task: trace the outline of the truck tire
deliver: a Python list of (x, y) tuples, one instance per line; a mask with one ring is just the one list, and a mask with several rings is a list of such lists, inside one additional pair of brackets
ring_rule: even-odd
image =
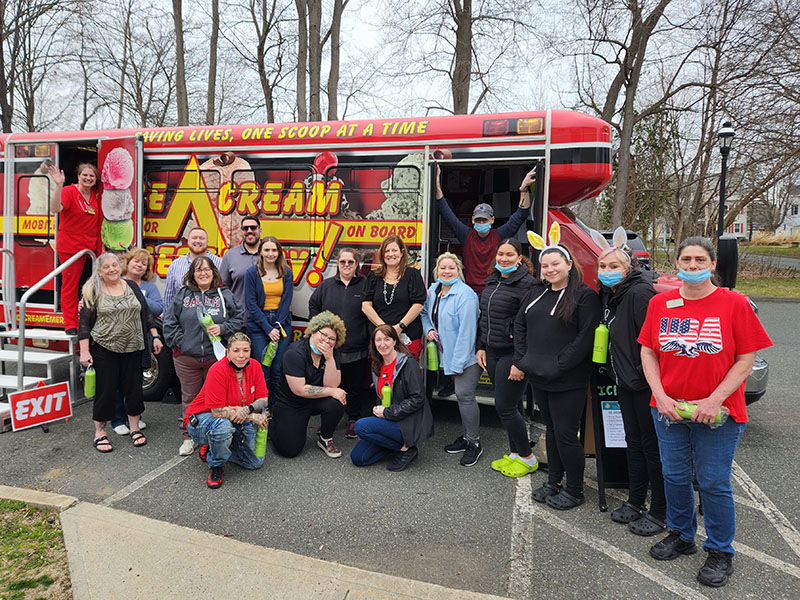
[(161, 352), (157, 355), (151, 354), (152, 362), (151, 368), (143, 371), (143, 397), (144, 401), (156, 401), (160, 402), (173, 382), (174, 376), (174, 368), (171, 351), (168, 347), (164, 346)]

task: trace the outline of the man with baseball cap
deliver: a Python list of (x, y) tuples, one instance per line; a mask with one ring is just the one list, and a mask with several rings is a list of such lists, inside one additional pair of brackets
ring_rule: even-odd
[(503, 239), (513, 236), (525, 222), (528, 216), (531, 204), (530, 188), (535, 178), (535, 168), (526, 174), (520, 186), (520, 206), (504, 225), (493, 229), (495, 217), (493, 207), (485, 203), (478, 204), (473, 211), (472, 228), (461, 222), (452, 210), (444, 197), (441, 187), (441, 173), (437, 168), (436, 196), (438, 208), (442, 217), (449, 228), (453, 230), (463, 247), (464, 278), (467, 283), (479, 296), (484, 287), (488, 271), (494, 259), (498, 247)]

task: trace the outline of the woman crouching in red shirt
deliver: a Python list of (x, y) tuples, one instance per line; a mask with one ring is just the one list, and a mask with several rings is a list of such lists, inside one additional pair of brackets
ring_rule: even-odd
[(219, 488), (222, 483), (225, 462), (233, 462), (246, 469), (259, 469), (265, 458), (255, 456), (256, 428), (267, 429), (267, 418), (261, 411), (266, 407), (267, 391), (260, 363), (250, 358), (251, 345), (249, 337), (238, 331), (230, 337), (225, 358), (217, 362), (211, 367), (201, 390), (186, 410), (187, 430), (200, 449), (200, 457), (210, 465), (207, 483), (210, 488)]

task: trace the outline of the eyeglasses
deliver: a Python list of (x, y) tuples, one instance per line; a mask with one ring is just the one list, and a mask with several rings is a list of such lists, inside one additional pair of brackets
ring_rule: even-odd
[(338, 261), (340, 263), (338, 264), (347, 265), (352, 265), (356, 263), (356, 261), (354, 260), (347, 260), (343, 259)]
[(195, 270), (195, 274), (202, 273), (213, 273), (213, 270), (209, 268), (198, 268), (196, 269)]
[(242, 226), (241, 229), (246, 232), (249, 231), (256, 231), (261, 227), (257, 225), (250, 225), (248, 226)]
[(333, 344), (335, 344), (338, 340), (337, 336), (330, 336), (325, 334), (320, 331), (316, 332), (324, 339)]

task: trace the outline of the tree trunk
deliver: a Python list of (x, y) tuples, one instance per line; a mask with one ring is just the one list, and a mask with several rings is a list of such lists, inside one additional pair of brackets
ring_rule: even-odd
[(182, 0), (172, 0), (176, 50), (176, 80), (175, 84), (177, 111), (177, 124), (180, 126), (188, 126), (189, 122), (188, 97), (186, 84), (185, 61), (183, 28), (182, 9)]
[(321, 89), (321, 67), (322, 57), (321, 34), (321, 0), (307, 0), (308, 10), (308, 43), (309, 91), (309, 121), (320, 121), (322, 117), (320, 105)]
[(306, 80), (308, 53), (308, 41), (307, 0), (295, 0), (295, 4), (298, 18), (298, 48), (297, 55), (296, 88), (297, 120), (302, 122), (308, 120), (308, 111), (306, 99)]
[(472, 0), (453, 0), (453, 7), (455, 12), (456, 32), (453, 74), (451, 84), (451, 91), (453, 99), (453, 114), (467, 114), (469, 110), (470, 79), (472, 68)]
[(338, 89), (340, 74), (340, 37), (341, 21), (342, 13), (347, 0), (335, 0), (334, 4), (332, 20), (330, 31), (330, 68), (327, 85), (328, 109), (326, 118), (330, 121), (334, 121), (338, 119)]
[(213, 125), (215, 122), (215, 106), (216, 104), (215, 93), (217, 73), (217, 49), (219, 33), (219, 0), (211, 0), (212, 18), (212, 26), (209, 45), (209, 60), (208, 75), (207, 94), (206, 121), (206, 125)]

